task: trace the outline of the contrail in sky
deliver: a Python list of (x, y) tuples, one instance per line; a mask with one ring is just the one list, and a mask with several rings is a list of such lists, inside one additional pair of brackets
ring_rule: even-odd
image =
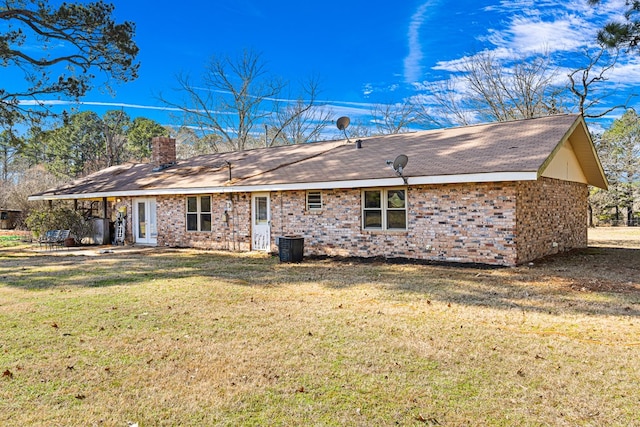
[(404, 78), (406, 83), (413, 83), (419, 81), (422, 74), (422, 68), (421, 63), (424, 57), (422, 49), (422, 45), (420, 39), (420, 30), (422, 26), (427, 18), (427, 12), (434, 2), (429, 1), (421, 5), (412, 16), (409, 25), (408, 34), (408, 46), (409, 52), (404, 61)]

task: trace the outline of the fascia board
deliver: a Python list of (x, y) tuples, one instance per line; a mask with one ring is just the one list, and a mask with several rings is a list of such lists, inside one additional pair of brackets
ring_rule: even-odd
[(151, 189), (77, 194), (40, 195), (29, 197), (28, 201), (83, 199), (97, 199), (107, 197), (137, 197), (171, 195), (179, 195), (228, 193), (308, 190), (348, 189), (355, 188), (388, 187), (410, 185), (448, 184), (513, 181), (530, 181), (538, 179), (537, 172), (496, 172), (492, 173), (407, 177), (406, 185), (402, 177), (378, 179), (293, 183), (235, 186)]

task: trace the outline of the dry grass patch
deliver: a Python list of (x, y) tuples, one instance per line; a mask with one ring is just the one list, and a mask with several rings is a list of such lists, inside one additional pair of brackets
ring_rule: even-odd
[(18, 425), (154, 425), (632, 425), (638, 421), (640, 369), (640, 249), (632, 247), (612, 249), (594, 245), (588, 249), (522, 267), (506, 269), (475, 269), (458, 267), (309, 260), (299, 264), (280, 264), (274, 257), (185, 250), (159, 250), (141, 253), (115, 253), (92, 257), (43, 254), (27, 249), (0, 249), (0, 409), (0, 425)]

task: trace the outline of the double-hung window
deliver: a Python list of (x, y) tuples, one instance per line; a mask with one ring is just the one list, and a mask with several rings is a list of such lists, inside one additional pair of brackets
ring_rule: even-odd
[(212, 225), (211, 196), (187, 196), (187, 211), (186, 215), (187, 231), (211, 231)]
[(372, 189), (363, 191), (362, 215), (363, 221), (363, 229), (376, 230), (406, 230), (407, 215), (406, 200), (406, 189)]

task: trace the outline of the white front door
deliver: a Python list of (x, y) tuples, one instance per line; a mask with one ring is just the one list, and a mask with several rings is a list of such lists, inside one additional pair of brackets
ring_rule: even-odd
[(153, 245), (157, 244), (157, 226), (156, 203), (155, 198), (138, 198), (134, 200), (133, 231), (136, 243)]
[(270, 229), (271, 220), (270, 211), (270, 200), (269, 193), (257, 193), (252, 195), (252, 250), (261, 251), (269, 251), (270, 249), (271, 236)]

